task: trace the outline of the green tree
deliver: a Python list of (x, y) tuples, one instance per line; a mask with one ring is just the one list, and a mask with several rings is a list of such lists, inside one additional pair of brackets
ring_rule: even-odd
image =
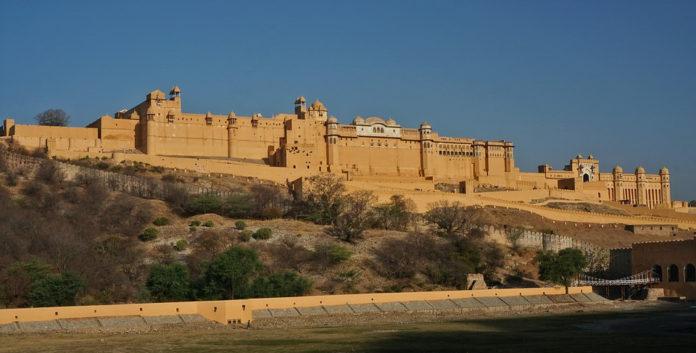
[(209, 193), (208, 194), (198, 195), (193, 197), (188, 201), (184, 207), (185, 212), (191, 215), (210, 213), (219, 213), (221, 210), (223, 202), (219, 196), (215, 194)]
[(39, 125), (50, 126), (68, 126), (70, 118), (70, 116), (61, 109), (49, 109), (45, 111), (36, 115), (35, 119)]
[(202, 292), (205, 297), (212, 299), (228, 299), (243, 298), (248, 295), (249, 291), (250, 282), (262, 268), (262, 264), (258, 257), (257, 253), (252, 249), (248, 249), (235, 246), (224, 252), (213, 259), (206, 269), (203, 277)]
[(28, 297), (28, 302), (30, 306), (38, 307), (51, 306), (58, 306), (75, 305), (75, 300), (78, 293), (85, 288), (84, 282), (76, 275), (68, 272), (61, 274), (52, 274), (37, 280), (32, 285)]
[(191, 292), (191, 285), (189, 271), (183, 264), (176, 263), (170, 264), (157, 264), (151, 267), (149, 275), (145, 285), (153, 298), (158, 301), (179, 301), (189, 299)]
[(688, 205), (690, 206), (688, 207), (696, 207), (696, 200), (691, 200)]
[(565, 286), (566, 290), (572, 284), (572, 280), (585, 268), (587, 262), (582, 252), (578, 249), (571, 248), (561, 249), (558, 253), (547, 251), (538, 252), (536, 258), (539, 268), (539, 273), (542, 280), (550, 281)]
[(266, 276), (262, 276), (255, 279), (252, 284), (250, 293), (252, 297), (276, 297), (299, 296), (307, 294), (311, 287), (311, 281), (304, 277), (293, 271), (284, 271), (286, 272), (274, 273)]

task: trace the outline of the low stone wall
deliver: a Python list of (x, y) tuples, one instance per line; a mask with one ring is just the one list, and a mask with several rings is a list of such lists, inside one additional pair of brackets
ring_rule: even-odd
[(591, 287), (570, 287), (566, 296), (566, 289), (561, 287), (500, 289), (395, 293), (377, 293), (271, 298), (242, 299), (236, 300), (105, 305), (6, 309), (0, 310), (0, 325), (9, 324), (15, 326), (30, 322), (43, 322), (57, 320), (101, 318), (135, 316), (144, 318), (189, 315), (199, 315), (209, 320), (225, 324), (247, 324), (256, 319), (271, 317), (341, 313), (383, 312), (393, 310), (429, 310), (462, 309), (474, 303), (480, 303), (485, 306), (511, 306), (515, 303), (532, 304), (544, 302), (581, 302), (589, 296), (594, 296)]
[[(499, 228), (492, 226), (484, 226), (482, 229), (490, 239), (503, 244), (513, 245), (513, 235), (517, 239), (514, 239), (516, 246), (533, 248), (543, 250), (558, 251), (567, 248), (575, 248), (587, 251), (594, 251), (598, 249), (589, 243), (583, 242), (567, 236), (538, 232), (530, 230), (518, 229), (509, 229)], [(516, 234), (511, 233), (520, 232)]]

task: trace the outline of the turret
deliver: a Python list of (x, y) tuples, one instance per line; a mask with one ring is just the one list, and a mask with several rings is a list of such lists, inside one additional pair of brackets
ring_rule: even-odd
[(306, 104), (306, 100), (304, 96), (301, 96), (296, 99), (294, 103), (295, 105), (295, 114), (297, 115), (299, 119), (305, 119), (306, 117), (307, 109)]
[(328, 118), (328, 111), (325, 105), (321, 101), (317, 99), (312, 104), (308, 110), (308, 114), (309, 118), (321, 121), (326, 121)]
[(614, 194), (612, 198), (615, 201), (621, 201), (623, 198), (623, 169), (617, 164), (612, 170), (614, 189)]
[(428, 121), (421, 123), (419, 128), (421, 147), (421, 163), (422, 175), (425, 177), (433, 175), (432, 164), (433, 153), (434, 148), (434, 144), (432, 140), (432, 128)]
[(635, 171), (637, 190), (637, 205), (647, 205), (646, 198), (646, 171), (642, 166), (638, 166)]
[(327, 161), (328, 167), (330, 172), (335, 172), (338, 170), (339, 160), (339, 148), (338, 144), (340, 137), (338, 131), (338, 120), (332, 116), (327, 119), (326, 127), (327, 127), (326, 133), (327, 145)]
[(236, 137), (237, 121), (236, 116), (234, 112), (230, 112), (227, 117), (228, 144), (228, 158), (232, 158), (236, 153), (236, 144), (234, 141), (235, 135)]
[(156, 122), (158, 113), (154, 105), (150, 105), (147, 110), (145, 119), (146, 121), (145, 125), (146, 133), (144, 134), (146, 139), (145, 142), (145, 153), (149, 155), (156, 155), (156, 148), (155, 144), (156, 138)]
[(662, 167), (659, 172), (661, 189), (661, 203), (666, 206), (671, 207), (671, 199), (670, 180), (670, 176), (669, 171), (666, 167)]

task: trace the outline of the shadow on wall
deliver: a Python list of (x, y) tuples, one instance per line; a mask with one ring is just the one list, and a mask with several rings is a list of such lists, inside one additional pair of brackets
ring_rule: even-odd
[(378, 330), (379, 327), (359, 328), (365, 332), (359, 335), (369, 340), (355, 351), (374, 352), (560, 352), (684, 352), (696, 346), (696, 331), (692, 330), (696, 319), (696, 312), (689, 312), (670, 310), (647, 310), (630, 313), (574, 314), (552, 316), (520, 317), (509, 319), (486, 319), (454, 322), (405, 325), (400, 327), (389, 327), (390, 330)]

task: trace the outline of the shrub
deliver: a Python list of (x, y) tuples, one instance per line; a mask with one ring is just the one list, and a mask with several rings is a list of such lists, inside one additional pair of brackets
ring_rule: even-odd
[(330, 175), (317, 175), (307, 179), (307, 184), (304, 191), (304, 200), (296, 200), (293, 211), (298, 216), (312, 221), (319, 224), (330, 224), (334, 222), (339, 213), (343, 199), (345, 187), (340, 178)]
[(253, 232), (249, 230), (244, 230), (240, 232), (239, 236), (239, 240), (243, 242), (247, 242), (252, 238)]
[(170, 220), (168, 218), (164, 217), (157, 217), (153, 222), (154, 225), (157, 226), (161, 226), (168, 225), (170, 224)]
[(184, 205), (184, 209), (186, 213), (193, 215), (198, 214), (213, 213), (217, 213), (221, 211), (222, 204), (222, 200), (216, 194), (208, 193), (209, 194), (198, 195), (193, 197)]
[(243, 230), (247, 227), (246, 222), (242, 220), (239, 220), (235, 222), (235, 228), (238, 230)]
[(287, 272), (276, 273), (256, 278), (252, 283), (250, 296), (255, 297), (277, 297), (300, 296), (308, 293), (311, 287), (311, 281), (304, 277), (293, 271), (285, 271)]
[(171, 264), (159, 264), (152, 266), (146, 282), (146, 286), (152, 298), (158, 301), (179, 301), (189, 299), (191, 291), (190, 276), (186, 267), (178, 262)]
[(259, 240), (265, 240), (270, 238), (272, 234), (272, 230), (268, 228), (260, 228), (254, 232), (252, 236), (254, 239)]
[(343, 246), (335, 244), (323, 244), (316, 247), (314, 254), (315, 259), (319, 262), (326, 265), (334, 265), (343, 262), (347, 260), (352, 256), (352, 252), (350, 250)]
[(198, 229), (197, 228), (196, 226), (189, 226), (189, 232), (194, 232)]
[(249, 295), (251, 279), (262, 269), (262, 264), (255, 250), (243, 248), (235, 246), (217, 256), (210, 262), (205, 271), (202, 281), (202, 293), (206, 298), (213, 299), (230, 299), (243, 298)]
[(178, 251), (182, 251), (186, 250), (188, 246), (188, 242), (184, 239), (180, 239), (182, 240), (178, 240), (174, 246), (174, 249)]
[(206, 227), (210, 228), (215, 226), (214, 222), (212, 220), (208, 220), (202, 223), (203, 228), (204, 227)]
[(37, 170), (35, 175), (35, 179), (42, 182), (46, 184), (53, 185), (61, 183), (65, 177), (64, 173), (60, 170), (56, 162), (48, 160), (44, 160), (39, 166)]
[(234, 192), (226, 198), (222, 204), (221, 209), (222, 214), (228, 217), (250, 217), (252, 208), (252, 203), (251, 196), (244, 192)]
[(194, 227), (200, 226), (201, 224), (202, 223), (198, 220), (192, 220), (189, 224), (189, 226)]
[(159, 234), (159, 232), (156, 228), (148, 227), (138, 236), (140, 240), (145, 242), (155, 240)]
[(56, 275), (49, 275), (32, 283), (30, 292), (28, 296), (28, 301), (31, 306), (39, 307), (52, 306), (58, 306), (75, 305), (75, 300), (77, 295), (85, 286), (82, 280), (70, 272)]
[(375, 269), (382, 275), (388, 278), (395, 279), (404, 279), (413, 277), (418, 272), (425, 272), (434, 260), (439, 258), (439, 249), (433, 237), (423, 234), (410, 234), (406, 237), (401, 239), (395, 238), (384, 239), (374, 250), (374, 257), (376, 264)]
[(94, 166), (98, 169), (102, 170), (106, 170), (110, 168), (110, 164), (105, 162), (100, 161)]

